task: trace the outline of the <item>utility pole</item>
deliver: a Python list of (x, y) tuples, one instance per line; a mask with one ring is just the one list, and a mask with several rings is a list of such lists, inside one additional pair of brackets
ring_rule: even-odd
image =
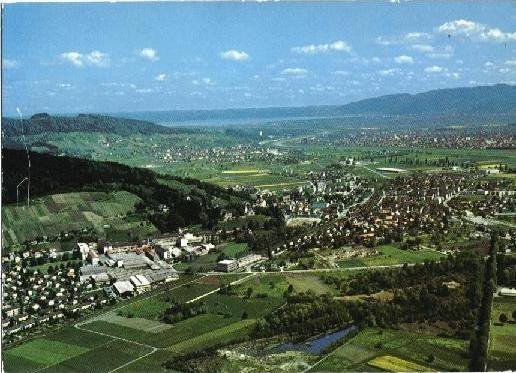
[(18, 184), (17, 189), (17, 204), (18, 206), (19, 186), (25, 181), (27, 181), (27, 207), (29, 207), (30, 203), (30, 170), (31, 166), (30, 155), (27, 145), (24, 128), (22, 112), (18, 107), (16, 109), (19, 115), (23, 141), (27, 156), (28, 166), (27, 173), (28, 171), (28, 176), (25, 178)]

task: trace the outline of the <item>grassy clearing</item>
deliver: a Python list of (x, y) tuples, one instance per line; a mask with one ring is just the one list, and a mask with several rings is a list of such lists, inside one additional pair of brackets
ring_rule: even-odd
[(293, 285), (294, 290), (298, 292), (312, 291), (316, 294), (332, 293), (334, 291), (330, 287), (323, 282), (318, 274), (302, 273), (285, 273), (285, 278), (288, 283)]
[(243, 296), (239, 296), (219, 294), (213, 294), (203, 299), (206, 304), (209, 313), (222, 316), (226, 318), (230, 318), (236, 321), (240, 319), (244, 312), (248, 315), (249, 318), (257, 318), (283, 304), (283, 299), (275, 297), (268, 297), (264, 298), (251, 296), (249, 299)]
[(392, 356), (388, 355), (384, 355), (375, 358), (368, 362), (369, 365), (379, 368), (386, 371), (395, 372), (419, 372), (434, 371), (431, 369), (412, 362), (408, 361)]
[(190, 262), (181, 262), (174, 265), (174, 269), (175, 268), (180, 271), (183, 271), (189, 268), (196, 272), (205, 272), (214, 270), (216, 265), (219, 254), (215, 252), (206, 255), (200, 256), (196, 258)]
[(223, 253), (227, 256), (231, 258), (234, 258), (242, 256), (249, 251), (249, 247), (248, 247), (247, 243), (239, 243), (229, 242), (223, 249)]
[(378, 252), (377, 255), (361, 258), (355, 258), (343, 260), (338, 262), (339, 266), (344, 268), (357, 267), (390, 265), (408, 263), (421, 263), (427, 260), (438, 260), (444, 256), (437, 251), (428, 249), (412, 250), (403, 250), (393, 245), (384, 245), (377, 248)]
[[(363, 330), (357, 335), (332, 352), (319, 364), (311, 370), (320, 372), (350, 370), (355, 371), (370, 371), (374, 368), (367, 363), (376, 357), (388, 355), (412, 362), (423, 367), (425, 371), (434, 370), (447, 371), (466, 370), (468, 361), (466, 354), (468, 341), (419, 333), (396, 330), (373, 328)], [(430, 358), (433, 355), (432, 363)]]
[(152, 333), (158, 333), (171, 328), (172, 325), (157, 321), (144, 318), (136, 317), (130, 317), (130, 318), (117, 315), (111, 312), (100, 317), (96, 319), (119, 325), (128, 327)]
[[(492, 319), (490, 334), (490, 342), (488, 358), (488, 366), (490, 370), (513, 370), (516, 366), (516, 320), (511, 319), (512, 312), (516, 310), (516, 299), (512, 298), (495, 297), (493, 302)], [(501, 324), (498, 317), (503, 313), (509, 318), (509, 323)]]
[(273, 297), (282, 298), (285, 292), (288, 288), (288, 283), (286, 280), (284, 275), (280, 273), (269, 273), (265, 274), (259, 274), (251, 278), (243, 283), (238, 285), (234, 290), (239, 296), (245, 296), (248, 287), (253, 289), (253, 297)]

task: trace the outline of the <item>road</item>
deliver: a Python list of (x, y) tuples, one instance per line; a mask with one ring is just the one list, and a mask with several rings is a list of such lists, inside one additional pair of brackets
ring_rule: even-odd
[(387, 179), (391, 179), (392, 178), (379, 172), (375, 170), (370, 168), (363, 165), (359, 165), (359, 167), (361, 167), (369, 171), (378, 175), (383, 178)]
[[(417, 263), (402, 263), (398, 264), (388, 265), (366, 266), (355, 267), (341, 268), (342, 267), (336, 268), (329, 268), (307, 269), (288, 270), (278, 271), (257, 271), (245, 272), (248, 273), (254, 274), (269, 273), (315, 273), (319, 272), (342, 271), (354, 271), (359, 270), (378, 269), (397, 268), (401, 268), (406, 264), (409, 266), (413, 266)], [(205, 274), (214, 275), (220, 275), (220, 273), (214, 272), (209, 272)]]
[[(220, 287), (216, 289), (208, 292), (202, 295), (188, 301), (185, 303), (192, 303), (197, 301), (198, 300), (215, 293), (222, 289)], [(255, 276), (257, 272), (248, 272), (246, 273), (250, 273), (250, 275), (234, 281), (230, 283), (231, 286), (239, 284), (249, 279), (250, 278)]]

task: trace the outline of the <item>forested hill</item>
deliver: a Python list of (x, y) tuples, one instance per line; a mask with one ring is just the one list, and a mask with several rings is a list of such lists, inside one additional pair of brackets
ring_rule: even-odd
[(188, 131), (186, 130), (161, 126), (148, 121), (113, 117), (104, 115), (84, 114), (80, 114), (76, 116), (54, 116), (44, 113), (34, 115), (29, 119), (23, 120), (23, 128), (19, 119), (13, 118), (2, 118), (2, 135), (9, 138), (24, 135), (35, 135), (43, 133), (70, 132), (95, 132), (121, 135), (142, 134), (149, 135), (161, 133), (174, 133)]
[(396, 94), (367, 99), (355, 102), (343, 106), (338, 110), (343, 114), (366, 114), (406, 115), (429, 114), (474, 114), (497, 113), (514, 113), (516, 109), (516, 86), (501, 84), (491, 86), (485, 86), (434, 90), (413, 95), (407, 94)]
[[(135, 168), (112, 162), (102, 162), (70, 157), (51, 155), (31, 152), (31, 182), (30, 187), (31, 197), (67, 192), (86, 191), (112, 191), (125, 190), (135, 194), (144, 200), (141, 210), (148, 210), (152, 221), (162, 231), (171, 231), (183, 226), (194, 224), (201, 224), (207, 227), (213, 226), (225, 211), (236, 213), (243, 211), (243, 201), (248, 197), (244, 194), (192, 179), (158, 175), (150, 170)], [(23, 150), (2, 149), (3, 180), (2, 185), (2, 203), (6, 204), (16, 202), (16, 186), (27, 174), (27, 155)], [(166, 205), (169, 209), (162, 212), (162, 205)], [(167, 181), (174, 185), (174, 187), (167, 186)]]

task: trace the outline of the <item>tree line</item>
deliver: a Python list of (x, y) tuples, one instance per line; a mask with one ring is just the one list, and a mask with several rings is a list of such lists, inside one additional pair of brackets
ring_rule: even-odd
[(496, 234), (492, 234), (489, 255), (485, 263), (484, 274), (482, 284), (482, 300), (478, 312), (478, 316), (475, 325), (475, 329), (471, 336), (469, 347), (470, 360), (469, 365), (470, 371), (485, 371), (487, 367), (487, 360), (489, 341), (489, 337), (491, 318), (493, 295), (496, 290), (497, 265), (496, 260), (498, 245), (498, 238)]

